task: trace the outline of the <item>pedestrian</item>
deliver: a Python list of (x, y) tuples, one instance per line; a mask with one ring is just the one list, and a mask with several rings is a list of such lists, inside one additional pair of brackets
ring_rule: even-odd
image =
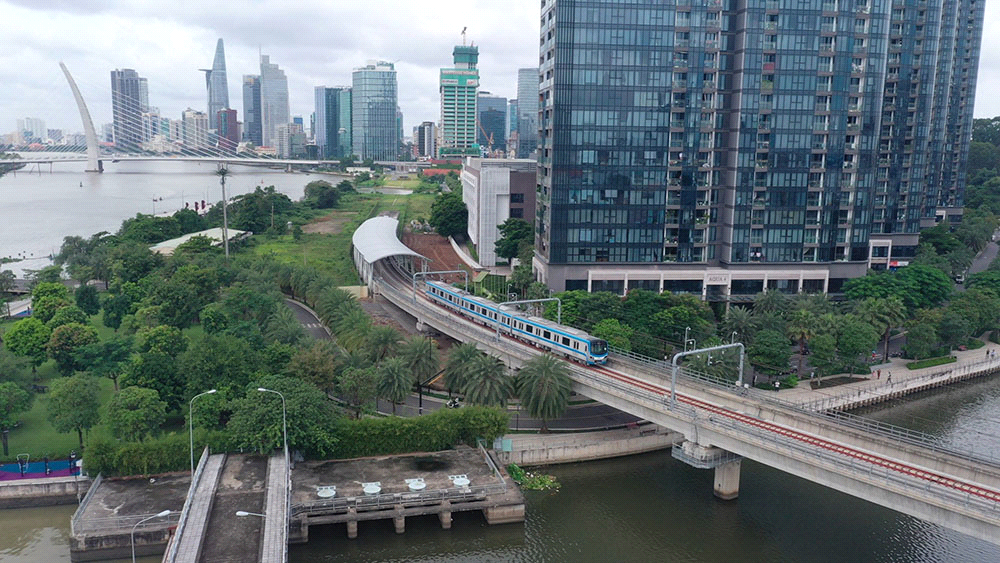
[(888, 371), (887, 374), (887, 384), (891, 384), (891, 371)]
[(881, 371), (881, 369), (877, 369), (876, 373), (877, 379), (877, 380), (880, 379)]
[(757, 381), (757, 376), (758, 375), (754, 374), (752, 380), (752, 385), (756, 387)]

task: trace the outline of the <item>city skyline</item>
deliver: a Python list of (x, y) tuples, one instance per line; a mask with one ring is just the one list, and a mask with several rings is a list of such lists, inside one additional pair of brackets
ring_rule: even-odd
[[(5, 14), (16, 21), (45, 21), (32, 32), (9, 35), (7, 54), (18, 58), (0, 71), (7, 86), (0, 95), (0, 107), (11, 123), (0, 123), (0, 131), (13, 129), (15, 117), (31, 116), (45, 120), (48, 126), (70, 132), (83, 129), (58, 64), (61, 59), (73, 73), (98, 125), (111, 121), (107, 74), (115, 68), (133, 68), (151, 82), (150, 101), (164, 117), (179, 118), (186, 107), (206, 110), (204, 73), (198, 71), (210, 62), (219, 38), (225, 39), (227, 73), (235, 77), (259, 73), (259, 53), (269, 54), (288, 74), (291, 115), (306, 117), (314, 110), (314, 86), (349, 84), (353, 70), (374, 59), (394, 62), (399, 76), (399, 100), (406, 132), (427, 119), (437, 121), (440, 112), (439, 69), (450, 61), (453, 47), (462, 43), (461, 28), (468, 26), (467, 41), (481, 47), (480, 65), (484, 89), (509, 98), (516, 97), (517, 69), (537, 64), (538, 5), (532, 2), (507, 7), (476, 1), (444, 11), (408, 3), (380, 2), (381, 10), (366, 6), (334, 8), (322, 3), (266, 6), (245, 13), (230, 6), (195, 5), (164, 11), (161, 5), (140, 6), (108, 1), (83, 9), (69, 4), (40, 10), (25, 2), (0, 2)], [(232, 82), (229, 93), (242, 121), (245, 112)], [(368, 17), (374, 10), (380, 18)]]

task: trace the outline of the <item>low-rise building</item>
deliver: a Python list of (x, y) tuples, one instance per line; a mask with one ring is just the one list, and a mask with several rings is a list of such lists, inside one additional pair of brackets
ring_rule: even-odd
[(499, 238), (498, 226), (512, 216), (534, 224), (537, 162), (531, 159), (486, 159), (470, 157), (466, 159), (462, 169), (463, 200), (468, 210), (468, 235), (476, 247), (480, 263), (484, 266), (495, 266), (497, 262), (495, 243)]

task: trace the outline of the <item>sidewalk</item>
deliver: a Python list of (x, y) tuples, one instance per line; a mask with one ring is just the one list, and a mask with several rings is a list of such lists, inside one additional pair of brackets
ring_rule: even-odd
[[(1000, 345), (987, 341), (985, 346), (975, 350), (956, 351), (951, 354), (959, 360), (953, 363), (911, 370), (905, 366), (913, 360), (891, 357), (889, 362), (872, 366), (873, 371), (870, 375), (854, 376), (855, 382), (827, 388), (812, 389), (808, 377), (801, 380), (799, 385), (792, 389), (784, 389), (776, 393), (775, 397), (781, 400), (808, 406), (842, 409), (878, 402), (1000, 370)], [(843, 377), (848, 374), (836, 374), (818, 380)], [(881, 369), (881, 378), (875, 373)]]

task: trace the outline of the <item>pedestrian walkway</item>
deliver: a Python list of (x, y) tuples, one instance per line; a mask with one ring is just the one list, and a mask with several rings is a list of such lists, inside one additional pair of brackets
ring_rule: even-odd
[(980, 349), (951, 352), (958, 360), (953, 363), (911, 370), (906, 365), (914, 360), (891, 358), (889, 362), (873, 366), (870, 375), (854, 376), (855, 382), (824, 388), (821, 381), (841, 377), (847, 377), (847, 373), (818, 378), (819, 388), (813, 389), (807, 376), (796, 388), (780, 390), (776, 395), (782, 401), (794, 403), (816, 410), (842, 410), (879, 402), (912, 393), (1000, 371), (1000, 345), (988, 342)]

